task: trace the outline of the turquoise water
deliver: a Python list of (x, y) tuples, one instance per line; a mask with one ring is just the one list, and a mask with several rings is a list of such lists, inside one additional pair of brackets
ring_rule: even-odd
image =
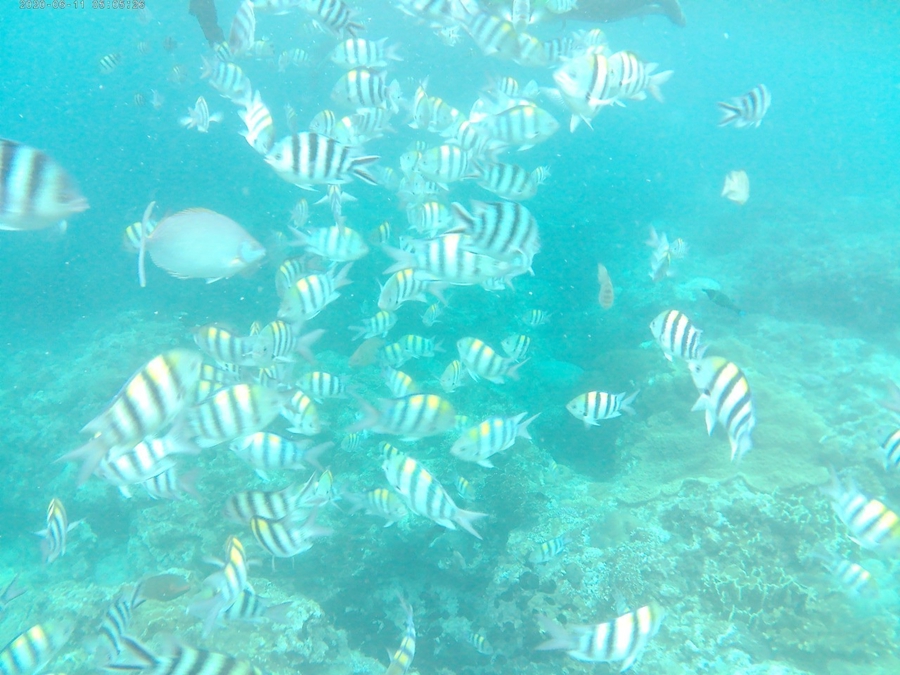
[[(570, 135), (566, 110), (541, 99), (562, 127), (547, 142), (502, 160), (551, 170), (551, 177), (526, 204), (539, 223), (542, 245), (531, 276), (516, 277), (514, 292), (451, 287), (440, 324), (423, 327), (424, 303), (404, 304), (391, 338), (411, 332), (442, 340), (447, 351), (402, 367), (427, 391), (441, 393), (437, 380), (462, 336), (475, 335), (496, 347), (510, 333), (527, 332), (534, 341), (518, 382), (470, 384), (445, 397), (474, 423), (491, 415), (540, 414), (526, 439), (495, 457), (496, 470), (460, 462), (449, 454), (453, 433), (397, 445), (427, 467), (452, 493), (457, 474), (471, 481), (475, 496), (459, 504), (490, 515), (476, 524), (483, 541), (412, 514), (390, 529), (341, 500), (321, 510), (320, 521), (335, 531), (292, 560), (271, 561), (246, 526), (221, 519), (224, 498), (243, 489), (279, 489), (310, 474), (284, 471), (265, 484), (223, 446), (178, 461), (184, 471), (197, 468), (199, 500), (152, 501), (140, 489), (128, 500), (96, 477), (77, 489), (75, 466), (52, 461), (86, 441), (80, 432), (138, 368), (165, 349), (193, 346), (191, 328), (214, 322), (246, 331), (252, 321), (273, 321), (280, 305), (272, 284), (290, 211), (298, 198), (317, 199), (278, 178), (241, 138), (236, 108), (198, 77), (207, 44), (183, 3), (148, 3), (153, 19), (143, 24), (133, 10), (2, 10), (1, 136), (44, 150), (75, 177), (92, 208), (71, 218), (68, 231), (0, 232), (0, 320), (4, 358), (0, 362), (0, 450), (6, 479), (0, 497), (0, 585), (16, 575), (27, 591), (0, 614), (2, 643), (40, 622), (74, 620), (76, 631), (48, 667), (55, 673), (96, 670), (91, 652), (102, 616), (122, 587), (163, 572), (187, 578), (191, 591), (168, 602), (151, 599), (136, 609), (129, 633), (156, 650), (169, 635), (188, 644), (245, 658), (268, 673), (382, 673), (405, 631), (398, 593), (413, 606), (418, 638), (411, 673), (613, 672), (614, 665), (581, 664), (560, 652), (540, 651), (539, 613), (573, 625), (606, 622), (631, 609), (656, 601), (667, 616), (632, 671), (670, 673), (898, 673), (896, 560), (890, 553), (860, 549), (821, 492), (831, 466), (889, 507), (900, 507), (898, 473), (884, 471), (876, 428), (897, 423), (877, 402), (888, 380), (900, 378), (897, 335), (898, 110), (898, 12), (891, 2), (684, 2), (685, 28), (656, 15), (602, 25), (611, 46), (675, 71), (661, 104), (651, 99), (613, 107)], [(173, 279), (151, 264), (147, 289), (138, 287), (135, 256), (122, 248), (122, 233), (153, 199), (160, 215), (192, 207), (212, 208), (239, 222), (270, 249), (270, 259), (254, 274), (216, 282)], [(507, 75), (553, 87), (552, 68), (527, 68), (483, 55), (463, 30), (454, 48), (385, 1), (355, 2), (367, 36), (396, 42), (404, 59), (389, 68), (408, 98), (427, 76), (428, 92), (467, 112), (491, 77)], [(736, 466), (721, 428), (707, 436), (688, 369), (665, 361), (646, 326), (669, 307), (687, 312), (715, 353), (737, 363), (748, 377), (758, 419), (752, 451)], [(336, 39), (306, 28), (305, 13), (257, 16), (257, 36), (270, 36), (277, 49), (305, 48), (312, 62), (280, 73), (266, 60), (239, 61), (273, 113), (278, 139), (288, 133), (282, 106), (290, 101), (304, 126), (322, 108), (342, 70), (325, 59)], [(375, 312), (381, 271), (393, 262), (377, 249), (355, 264), (340, 299), (309, 323), (328, 332), (314, 349), (321, 370), (352, 377), (356, 393), (371, 403), (387, 395), (377, 365), (351, 369), (351, 326)], [(285, 622), (227, 623), (203, 637), (200, 620), (184, 613), (230, 534), (244, 541), (255, 591), (272, 602), (293, 602)], [(354, 491), (386, 486), (377, 443), (396, 438), (372, 434), (352, 453), (336, 447), (322, 458), (338, 485)], [(394, 193), (356, 180), (344, 187), (359, 200), (343, 207), (350, 226), (366, 233), (387, 218), (400, 233), (406, 220)], [(587, 430), (564, 409), (572, 397), (593, 388), (614, 393), (640, 389), (635, 414)], [(763, 82), (772, 94), (772, 107), (758, 129), (717, 128), (716, 102), (740, 95)], [(36, 536), (53, 496), (83, 523), (70, 533), (66, 556), (43, 567)], [(811, 556), (820, 545), (866, 567), (881, 588), (877, 599), (854, 597)], [(646, 237), (651, 226), (691, 246), (669, 279), (652, 283)], [(365, 145), (389, 167), (416, 139), (438, 144), (436, 135), (408, 128), (400, 115), (393, 133)], [(322, 403), (323, 440), (341, 440), (359, 409), (352, 400)], [(204, 135), (177, 125), (199, 94), (226, 118)], [(719, 197), (726, 172), (745, 169), (752, 189), (744, 207)], [(544, 564), (525, 562), (540, 543), (566, 533), (573, 539), (564, 553)], [(596, 263), (607, 266), (617, 293), (612, 310), (597, 305)], [(443, 202), (495, 199), (469, 180), (452, 185)], [(533, 33), (547, 40), (593, 24), (537, 23)], [(701, 291), (715, 282), (746, 314), (712, 303)], [(548, 324), (528, 331), (518, 317), (534, 307), (553, 313)], [(494, 655), (482, 655), (466, 639), (471, 630), (488, 638)], [(122, 63), (109, 75), (98, 72), (100, 57), (120, 52)], [(239, 3), (219, 2), (219, 24), (226, 30)], [(331, 225), (328, 205), (312, 206), (311, 225)], [(184, 84), (168, 79), (176, 63), (187, 68)], [(166, 97), (158, 112), (149, 104), (151, 88)], [(168, 36), (180, 44), (171, 54), (161, 47)]]

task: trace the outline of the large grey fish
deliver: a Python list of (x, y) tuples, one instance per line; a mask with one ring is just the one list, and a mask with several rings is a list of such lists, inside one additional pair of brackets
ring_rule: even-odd
[[(139, 258), (139, 277), (142, 288), (146, 285), (145, 264), (145, 252), (149, 254), (155, 264), (177, 278), (205, 278), (208, 283), (237, 274), (259, 263), (266, 254), (265, 248), (235, 221), (214, 211), (194, 207), (163, 218), (152, 232), (142, 237)], [(152, 210), (152, 203), (145, 213), (145, 221)]]
[(43, 229), (56, 224), (64, 226), (66, 218), (90, 208), (88, 202), (80, 193), (76, 184), (60, 165), (44, 153), (28, 146), (12, 141), (0, 138), (0, 230), (18, 231)]

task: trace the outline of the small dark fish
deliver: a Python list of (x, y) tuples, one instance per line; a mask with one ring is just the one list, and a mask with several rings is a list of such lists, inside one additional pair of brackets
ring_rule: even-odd
[(175, 599), (183, 595), (190, 589), (190, 585), (184, 577), (174, 574), (167, 573), (157, 575), (144, 579), (141, 585), (141, 597), (162, 602), (167, 602)]
[(166, 51), (171, 53), (175, 50), (180, 46), (177, 40), (171, 37), (166, 37), (163, 42), (163, 47)]
[(713, 289), (702, 289), (712, 302), (724, 308), (736, 312), (739, 316), (743, 316), (747, 313), (737, 306), (732, 299), (720, 291)]

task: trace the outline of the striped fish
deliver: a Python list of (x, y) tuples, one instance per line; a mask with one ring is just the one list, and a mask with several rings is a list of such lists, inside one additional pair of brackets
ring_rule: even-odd
[(550, 317), (552, 314), (540, 309), (531, 309), (524, 314), (521, 318), (521, 321), (530, 328), (534, 328), (549, 323)]
[(386, 106), (359, 109), (355, 114), (342, 118), (337, 124), (334, 131), (334, 139), (344, 144), (354, 146), (361, 145), (375, 139), (380, 138), (387, 132), (391, 130), (390, 121), (394, 113), (392, 109)]
[(397, 435), (406, 440), (417, 440), (425, 437), (442, 433), (454, 427), (456, 414), (455, 410), (449, 402), (439, 396), (431, 394), (412, 394), (404, 397), (382, 401), (378, 411), (360, 399), (366, 417), (351, 428), (350, 432), (368, 429), (375, 433)]
[(508, 146), (516, 146), (521, 150), (526, 150), (550, 138), (559, 128), (559, 124), (551, 114), (539, 107), (532, 104), (514, 106), (494, 115), (489, 116), (478, 122), (478, 126), (495, 142)]
[(68, 641), (73, 629), (73, 625), (67, 622), (44, 623), (33, 626), (10, 641), (0, 652), (0, 674), (5, 675), (33, 675), (43, 669), (60, 648)]
[(276, 273), (276, 292), (279, 298), (283, 297), (286, 290), (292, 286), (302, 277), (311, 272), (307, 267), (307, 256), (286, 259), (279, 267)]
[(252, 518), (249, 523), (251, 529), (258, 543), (273, 556), (273, 560), (278, 557), (286, 558), (295, 556), (308, 550), (312, 547), (314, 538), (331, 535), (333, 530), (315, 524), (316, 510), (300, 525), (295, 524), (289, 516), (280, 520), (271, 520), (257, 516)]
[(321, 371), (315, 371), (304, 374), (297, 382), (297, 386), (304, 392), (311, 396), (315, 401), (320, 402), (325, 399), (342, 398), (346, 398), (346, 385), (343, 379), (335, 375)]
[(533, 564), (545, 563), (565, 552), (567, 546), (572, 542), (569, 534), (565, 534), (541, 543), (539, 547), (529, 555), (528, 561)]
[(455, 483), (455, 487), (458, 495), (465, 500), (469, 500), (473, 498), (474, 494), (474, 489), (469, 481), (464, 476), (457, 476)]
[(422, 336), (411, 334), (407, 334), (400, 337), (398, 341), (404, 351), (410, 356), (414, 358), (430, 358), (434, 356), (436, 351), (444, 351), (439, 340), (436, 344), (434, 340)]
[(118, 671), (144, 672), (154, 675), (248, 675), (263, 675), (262, 671), (247, 661), (223, 654), (195, 648), (173, 641), (164, 655), (155, 655), (134, 639), (128, 638), (124, 641), (127, 646), (128, 659), (108, 664), (106, 668)]
[(384, 246), (384, 251), (398, 262), (388, 268), (384, 273), (394, 273), (409, 268), (414, 268), (414, 277), (419, 280), (455, 285), (473, 285), (494, 277), (502, 276), (510, 272), (511, 268), (510, 264), (489, 254), (474, 251), (475, 246), (468, 234), (452, 233), (425, 240), (415, 240), (409, 243), (413, 251), (407, 251)]
[(125, 497), (131, 497), (131, 492), (129, 486), (144, 482), (165, 471), (175, 465), (175, 459), (172, 455), (180, 453), (187, 454), (200, 454), (200, 449), (176, 433), (172, 432), (165, 437), (145, 440), (128, 450), (104, 457), (97, 467), (95, 473), (100, 479), (118, 487)]
[(342, 0), (299, 0), (298, 5), (310, 14), (319, 25), (336, 35), (345, 32), (355, 37), (358, 31), (364, 30), (364, 26), (353, 19), (354, 11)]
[(526, 427), (539, 415), (524, 419), (527, 413), (522, 413), (513, 417), (492, 417), (466, 430), (451, 447), (450, 452), (460, 460), (474, 462), (486, 468), (494, 468), (490, 457), (513, 446), (518, 438), (532, 439)]
[(397, 322), (397, 316), (393, 311), (381, 310), (371, 317), (363, 320), (361, 326), (350, 326), (349, 329), (357, 331), (357, 334), (351, 339), (355, 340), (372, 338), (378, 336), (384, 337)]
[(721, 110), (723, 115), (718, 125), (720, 127), (732, 124), (737, 128), (758, 127), (769, 108), (771, 101), (771, 96), (765, 85), (761, 84), (740, 97), (733, 99), (729, 102), (721, 102), (717, 104)]
[(900, 428), (893, 427), (882, 431), (882, 435), (883, 439), (880, 444), (884, 454), (884, 465), (886, 471), (897, 469), (900, 465)]
[(69, 524), (65, 509), (61, 501), (53, 497), (48, 507), (46, 522), (46, 528), (36, 533), (42, 538), (41, 549), (44, 563), (48, 564), (65, 555), (68, 532), (81, 523), (82, 519)]
[(232, 605), (243, 591), (250, 587), (248, 576), (248, 564), (243, 545), (237, 537), (229, 536), (225, 545), (225, 559), (221, 569), (208, 576), (202, 583), (213, 591), (212, 597), (196, 601), (190, 605), (189, 610), (192, 615), (205, 617), (203, 630), (204, 636), (210, 633), (220, 613)]
[(609, 69), (620, 99), (645, 100), (648, 93), (659, 102), (663, 102), (663, 97), (659, 87), (671, 78), (673, 70), (654, 73), (659, 64), (654, 63), (644, 63), (633, 52), (621, 51), (611, 55), (608, 60)]
[(410, 511), (425, 517), (446, 528), (454, 530), (459, 526), (479, 539), (483, 537), (474, 529), (473, 522), (487, 514), (461, 509), (454, 502), (452, 498), (436, 479), (416, 460), (402, 453), (394, 446), (384, 443), (382, 448), (384, 452), (384, 460), (382, 466), (389, 484), (404, 500)]
[(878, 587), (870, 572), (860, 565), (828, 551), (821, 546), (812, 555), (821, 560), (824, 568), (852, 595), (859, 595), (869, 597), (878, 596)]
[(238, 457), (252, 466), (260, 477), (267, 479), (266, 471), (277, 470), (297, 470), (311, 466), (321, 469), (317, 459), (320, 454), (334, 445), (329, 442), (314, 446), (311, 440), (290, 440), (269, 432), (258, 432), (232, 442), (229, 447)]
[(262, 327), (256, 337), (251, 354), (255, 365), (262, 368), (268, 367), (276, 363), (289, 363), (294, 361), (293, 354), (299, 354), (309, 362), (313, 362), (314, 358), (310, 348), (325, 332), (320, 329), (301, 335), (298, 327), (280, 320), (275, 320)]
[(510, 60), (516, 58), (519, 53), (518, 35), (511, 22), (481, 10), (473, 11), (467, 6), (461, 3), (457, 6), (464, 12), (460, 18), (466, 31), (485, 55)]
[(392, 234), (392, 227), (390, 221), (385, 220), (370, 232), (368, 236), (368, 241), (377, 246), (381, 246), (388, 243), (390, 241)]
[(283, 623), (287, 621), (286, 611), (290, 609), (292, 602), (287, 602), (271, 605), (267, 600), (248, 589), (241, 593), (236, 601), (221, 613), (221, 618), (227, 621), (257, 621), (263, 618), (279, 623)]
[(440, 320), (439, 318), (443, 312), (444, 308), (442, 304), (436, 302), (429, 305), (422, 317), (423, 326), (431, 327)]
[(256, 341), (256, 337), (240, 337), (230, 330), (215, 324), (209, 324), (197, 328), (192, 331), (195, 344), (202, 351), (217, 362), (232, 365), (254, 365), (252, 352)]
[(545, 616), (538, 616), (542, 629), (548, 633), (551, 639), (538, 646), (537, 650), (564, 650), (575, 660), (593, 663), (621, 663), (620, 672), (627, 670), (633, 665), (649, 642), (657, 633), (665, 616), (664, 611), (658, 606), (651, 604), (625, 614), (608, 622), (591, 626), (576, 626), (569, 628), (563, 627)]
[(145, 226), (143, 222), (139, 220), (133, 223), (126, 228), (123, 234), (123, 245), (126, 250), (130, 252), (139, 252), (140, 246), (140, 242), (143, 230), (146, 229), (146, 236), (148, 237), (156, 227), (157, 221), (149, 219)]
[(858, 489), (852, 481), (845, 486), (832, 469), (832, 485), (828, 488), (823, 488), (823, 492), (832, 499), (832, 505), (839, 518), (850, 531), (852, 540), (866, 549), (896, 552), (900, 547), (900, 517), (879, 500), (869, 497)]
[(225, 388), (188, 410), (187, 422), (195, 438), (195, 442), (202, 447), (210, 447), (223, 443), (260, 431), (277, 417), (284, 402), (284, 396), (280, 393), (259, 385), (241, 383)]
[(518, 335), (510, 335), (501, 342), (501, 347), (507, 356), (518, 361), (522, 361), (530, 347), (532, 340), (529, 336), (520, 334)]
[(512, 201), (521, 201), (529, 199), (535, 196), (539, 183), (534, 177), (533, 173), (515, 164), (493, 163), (485, 168), (480, 168), (480, 178), (479, 185), (492, 192), (501, 198)]
[(467, 372), (460, 359), (454, 359), (444, 370), (439, 381), (442, 388), (446, 393), (451, 393), (464, 384), (464, 380), (467, 379)]
[(410, 301), (427, 302), (425, 291), (430, 290), (435, 293), (434, 286), (427, 281), (417, 278), (415, 269), (408, 267), (397, 271), (391, 275), (381, 289), (378, 302), (379, 309), (386, 311), (394, 312), (404, 303)]
[(304, 484), (294, 483), (279, 491), (265, 491), (253, 490), (236, 493), (227, 498), (223, 510), (223, 515), (230, 520), (249, 524), (250, 520), (255, 517), (261, 517), (270, 520), (280, 520), (292, 514), (302, 507), (303, 500), (315, 487), (314, 475)]
[(120, 64), (122, 59), (121, 53), (110, 53), (100, 58), (98, 64), (101, 74), (108, 75), (115, 71)]
[(406, 631), (399, 647), (393, 654), (389, 665), (383, 675), (405, 675), (411, 666), (415, 655), (417, 637), (412, 607), (406, 601), (401, 598), (400, 600), (406, 615)]
[(382, 376), (386, 385), (394, 398), (399, 398), (413, 394), (420, 393), (420, 390), (411, 377), (406, 373), (391, 367), (386, 367), (382, 369)]
[(383, 527), (389, 527), (405, 517), (408, 513), (406, 506), (395, 493), (385, 488), (377, 488), (362, 494), (344, 493), (343, 497), (353, 505), (351, 514), (364, 509), (366, 514), (382, 517), (387, 521)]
[(228, 41), (228, 46), (233, 56), (238, 57), (243, 55), (249, 51), (255, 42), (256, 21), (253, 0), (244, 0), (240, 5), (232, 21)]
[(389, 84), (383, 71), (366, 68), (354, 68), (343, 75), (334, 86), (331, 92), (331, 98), (338, 104), (356, 109), (365, 108), (389, 107), (394, 113), (399, 112), (399, 102), (401, 97), (400, 84), (396, 79)]
[(249, 100), (252, 95), (252, 83), (240, 67), (236, 64), (215, 58), (211, 60), (204, 57), (201, 78), (209, 80), (210, 85), (224, 97), (238, 103), (242, 101)]
[(705, 410), (708, 433), (711, 434), (717, 422), (726, 428), (731, 447), (731, 459), (738, 462), (752, 447), (751, 434), (756, 423), (752, 396), (746, 377), (737, 366), (723, 358), (712, 356), (688, 363), (694, 383), (700, 393), (699, 397), (692, 410)]
[(309, 131), (327, 137), (333, 137), (335, 127), (338, 119), (336, 115), (332, 110), (327, 109), (321, 111), (314, 116), (309, 125)]
[(322, 429), (321, 422), (317, 407), (311, 398), (304, 392), (298, 389), (292, 395), (282, 410), (282, 414), (292, 426), (287, 429), (292, 433), (310, 436), (320, 433)]
[(109, 450), (115, 448), (132, 447), (144, 438), (156, 435), (161, 429), (171, 423), (184, 408), (196, 388), (202, 359), (198, 352), (180, 349), (175, 349), (155, 357), (130, 378), (103, 413), (87, 424), (82, 431), (92, 435), (92, 439), (85, 445), (64, 455), (59, 461), (83, 461), (78, 480), (80, 484), (86, 481)]
[(396, 54), (396, 46), (386, 47), (387, 37), (376, 41), (357, 38), (349, 38), (339, 43), (331, 52), (329, 56), (332, 62), (341, 67), (350, 69), (359, 67), (376, 68), (386, 68), (391, 60), (398, 61), (403, 60)]
[(650, 330), (662, 350), (667, 360), (672, 361), (674, 357), (689, 361), (703, 359), (707, 347), (701, 343), (702, 331), (696, 328), (687, 316), (678, 310), (668, 310), (659, 314), (650, 324)]
[(468, 153), (457, 145), (444, 144), (427, 150), (423, 152), (415, 168), (425, 178), (441, 185), (462, 180), (470, 176), (470, 162)]
[(77, 185), (62, 167), (46, 154), (33, 148), (13, 141), (0, 138), (0, 231), (38, 230), (59, 224), (64, 228), (66, 219), (89, 208), (88, 202), (80, 193)]
[(189, 494), (199, 501), (199, 496), (194, 486), (200, 470), (195, 469), (182, 475), (178, 474), (177, 465), (174, 466), (142, 483), (141, 484), (152, 499), (161, 499), (175, 501), (180, 501), (185, 493)]
[(449, 208), (445, 205), (436, 201), (427, 201), (421, 204), (410, 205), (407, 209), (407, 219), (411, 227), (420, 233), (431, 236), (444, 233), (451, 224), (452, 218)]
[(468, 245), (472, 250), (504, 260), (511, 261), (520, 255), (525, 255), (529, 263), (540, 247), (538, 225), (533, 215), (523, 205), (512, 202), (476, 202), (472, 202), (472, 214), (456, 202), (451, 205), (454, 220), (457, 226), (465, 231), (470, 238)]
[(358, 150), (342, 144), (326, 136), (310, 132), (301, 132), (284, 138), (277, 142), (266, 156), (265, 160), (283, 180), (308, 190), (312, 185), (348, 183), (354, 176), (372, 185), (377, 184), (377, 180), (365, 169), (366, 165), (378, 160), (378, 156), (360, 156)]
[(404, 363), (410, 359), (411, 355), (405, 350), (400, 342), (396, 342), (385, 345), (381, 350), (378, 355), (380, 362), (391, 368), (398, 369), (402, 367)]
[(239, 133), (259, 155), (266, 155), (271, 149), (274, 143), (274, 123), (270, 111), (261, 99), (260, 92), (256, 91), (249, 100), (240, 102), (243, 107), (238, 114), (247, 129)]
[(334, 262), (349, 262), (357, 260), (368, 254), (369, 248), (364, 238), (359, 232), (343, 225), (336, 225), (329, 227), (316, 228), (309, 232), (298, 231), (294, 232), (296, 238), (293, 243), (304, 248), (308, 252)]
[(624, 392), (615, 394), (599, 391), (591, 391), (577, 396), (567, 403), (566, 408), (575, 418), (582, 420), (586, 429), (592, 426), (598, 426), (601, 421), (619, 417), (623, 411), (633, 416), (635, 412), (631, 405), (639, 392), (635, 392), (627, 396)]
[(574, 131), (582, 121), (590, 125), (593, 119), (603, 107), (614, 104), (618, 95), (615, 79), (610, 73), (608, 60), (603, 54), (587, 53), (572, 57), (554, 72), (553, 77), (563, 101), (572, 113), (570, 124), (570, 131)]
[(507, 376), (517, 380), (517, 370), (525, 361), (517, 363), (514, 359), (503, 357), (478, 338), (470, 337), (465, 337), (456, 342), (460, 360), (473, 380), (485, 379), (496, 384), (503, 384)]
[(141, 605), (145, 599), (140, 596), (140, 583), (132, 589), (119, 594), (107, 610), (101, 623), (99, 630), (101, 638), (107, 642), (107, 661), (111, 661), (123, 651), (123, 638), (127, 636), (128, 630), (134, 609)]
[(518, 56), (514, 59), (516, 63), (523, 66), (536, 68), (545, 67), (550, 64), (550, 57), (545, 42), (533, 35), (524, 32), (518, 34), (518, 44), (519, 52)]
[(298, 323), (314, 318), (329, 304), (336, 300), (341, 296), (336, 290), (351, 283), (347, 276), (353, 263), (348, 263), (335, 273), (333, 269), (326, 273), (311, 273), (300, 278), (284, 292), (278, 314), (279, 319), (293, 323)]
[(470, 631), (467, 635), (466, 639), (468, 643), (472, 645), (476, 650), (479, 653), (486, 656), (491, 656), (494, 654), (494, 650), (492, 646), (485, 636), (479, 633)]

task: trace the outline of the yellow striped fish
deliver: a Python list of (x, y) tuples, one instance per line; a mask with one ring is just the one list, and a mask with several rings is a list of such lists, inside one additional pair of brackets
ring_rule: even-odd
[(412, 607), (406, 601), (401, 598), (401, 602), (406, 615), (406, 632), (399, 647), (392, 656), (390, 664), (383, 675), (403, 675), (408, 671), (412, 664), (415, 655), (416, 645), (416, 631)]
[(517, 380), (516, 370), (526, 362), (524, 361), (518, 363), (513, 359), (503, 357), (493, 349), (478, 338), (470, 337), (464, 337), (457, 342), (457, 347), (460, 359), (470, 376), (476, 381), (483, 379), (499, 384), (503, 384), (507, 376)]
[(366, 417), (349, 430), (353, 432), (369, 429), (375, 433), (398, 435), (407, 440), (417, 440), (425, 437), (442, 433), (454, 427), (456, 420), (456, 411), (450, 403), (437, 395), (429, 394), (413, 394), (404, 397), (382, 401), (379, 411), (358, 398)]
[(538, 646), (537, 650), (564, 650), (574, 659), (585, 662), (596, 663), (620, 663), (620, 673), (631, 667), (640, 655), (650, 640), (658, 631), (666, 613), (659, 607), (651, 604), (625, 614), (608, 622), (596, 625), (564, 627), (545, 616), (538, 616), (542, 629), (548, 633), (551, 639)]
[(202, 583), (213, 591), (212, 597), (193, 602), (189, 608), (190, 613), (197, 616), (205, 616), (203, 631), (205, 636), (211, 631), (220, 612), (231, 606), (237, 599), (241, 592), (249, 588), (248, 573), (248, 564), (242, 543), (236, 536), (229, 536), (226, 542), (225, 551), (225, 561), (221, 569), (211, 574)]
[(66, 454), (57, 461), (83, 461), (78, 480), (80, 484), (84, 483), (110, 449), (134, 446), (144, 438), (155, 435), (174, 420), (187, 404), (194, 391), (198, 381), (202, 357), (197, 351), (175, 349), (155, 357), (132, 376), (104, 411), (83, 428), (82, 432), (91, 434), (92, 438), (87, 444)]
[(46, 520), (46, 528), (36, 534), (42, 537), (41, 548), (44, 563), (48, 564), (65, 555), (68, 532), (81, 523), (82, 519), (69, 524), (65, 509), (61, 501), (54, 497), (49, 504)]
[(752, 447), (751, 434), (756, 423), (753, 402), (748, 382), (742, 371), (734, 364), (721, 357), (712, 356), (689, 362), (689, 370), (700, 395), (692, 410), (705, 410), (708, 433), (711, 435), (717, 422), (726, 428), (731, 447), (731, 459), (738, 462)]
[(474, 462), (486, 468), (495, 468), (491, 462), (490, 457), (513, 446), (518, 438), (532, 439), (526, 428), (540, 413), (525, 420), (526, 413), (522, 413), (516, 416), (508, 418), (500, 417), (488, 418), (479, 424), (468, 429), (460, 436), (450, 449), (451, 454), (464, 461)]
[(823, 492), (832, 498), (832, 505), (840, 520), (847, 526), (851, 533), (851, 539), (865, 549), (888, 551), (893, 552), (900, 549), (900, 517), (879, 500), (867, 496), (851, 481), (846, 487), (840, 480), (836, 473), (832, 470), (832, 485), (828, 488), (823, 488)]
[(256, 341), (256, 337), (241, 337), (230, 330), (214, 324), (210, 324), (196, 328), (193, 332), (194, 340), (199, 349), (211, 358), (220, 363), (235, 365), (255, 365), (251, 354)]
[(247, 661), (223, 654), (186, 646), (177, 641), (173, 641), (163, 656), (157, 656), (133, 638), (127, 637), (122, 641), (125, 646), (123, 651), (129, 655), (128, 661), (109, 664), (107, 667), (113, 670), (146, 672), (155, 675), (180, 675), (186, 673), (193, 675), (263, 675), (262, 671)]
[(344, 493), (343, 497), (347, 499), (353, 506), (351, 514), (363, 509), (366, 514), (382, 517), (386, 519), (385, 527), (389, 527), (406, 516), (408, 511), (403, 503), (395, 493), (385, 488), (377, 488), (362, 494)]
[(295, 524), (290, 513), (286, 518), (278, 520), (272, 520), (257, 516), (251, 518), (249, 524), (252, 531), (259, 544), (273, 556), (273, 565), (275, 557), (292, 557), (308, 550), (312, 547), (314, 538), (333, 534), (331, 529), (316, 525), (315, 520), (318, 512), (314, 511), (301, 525)]
[(291, 432), (309, 436), (321, 433), (322, 427), (318, 410), (312, 399), (303, 391), (298, 389), (292, 395), (282, 411), (283, 416), (293, 425), (287, 429)]
[(209, 447), (260, 431), (276, 418), (280, 412), (284, 401), (283, 394), (256, 384), (238, 384), (217, 392), (188, 411), (187, 421), (198, 445), (202, 447)]
[(71, 624), (62, 622), (48, 623), (33, 626), (13, 639), (0, 653), (0, 672), (4, 675), (32, 675), (42, 669), (62, 646), (68, 641), (73, 629)]
[(384, 460), (382, 466), (389, 484), (405, 501), (407, 506), (412, 512), (425, 517), (446, 528), (455, 530), (459, 526), (478, 538), (483, 538), (474, 528), (473, 522), (488, 514), (460, 509), (449, 494), (427, 469), (414, 459), (402, 453), (396, 447), (383, 442)]

